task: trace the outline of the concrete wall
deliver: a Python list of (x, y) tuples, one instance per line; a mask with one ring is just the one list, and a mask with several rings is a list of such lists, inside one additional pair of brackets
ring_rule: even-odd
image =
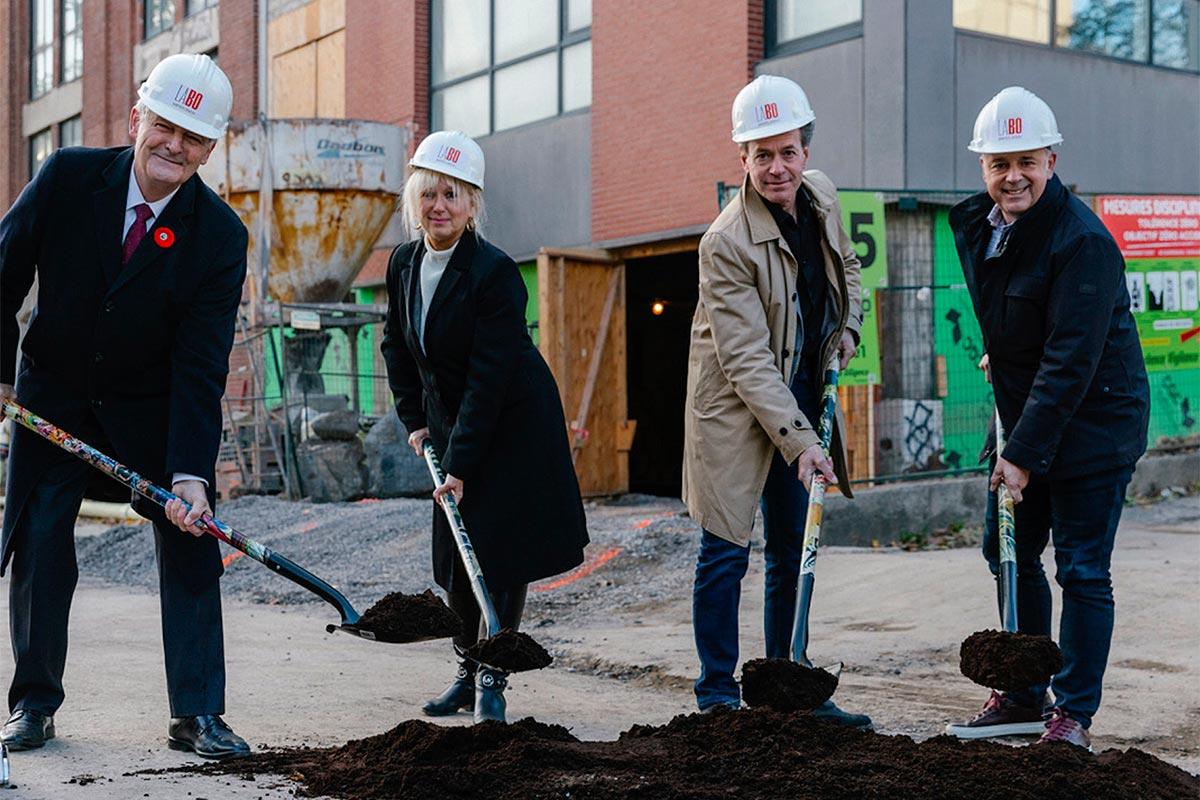
[(493, 134), (478, 140), (486, 159), (485, 199), (489, 215), (484, 232), (486, 237), (517, 260), (528, 260), (543, 246), (585, 245), (591, 241), (591, 113), (575, 113)]
[(864, 134), (864, 39), (856, 38), (801, 53), (762, 61), (756, 68), (756, 74), (773, 74), (790, 78), (800, 84), (808, 97), (816, 116), (809, 166), (824, 171), (840, 188), (865, 187), (866, 141)]
[(956, 160), (954, 174), (945, 176), (958, 189), (975, 189), (982, 186), (977, 156), (966, 150), (976, 114), (992, 95), (1005, 85), (1022, 85), (1039, 95), (1052, 107), (1065, 140), (1060, 149), (1057, 169), (1063, 181), (1089, 193), (1200, 193), (1200, 75), (1144, 66), (1060, 49), (1031, 45), (960, 32), (955, 35), (956, 82), (954, 91)]

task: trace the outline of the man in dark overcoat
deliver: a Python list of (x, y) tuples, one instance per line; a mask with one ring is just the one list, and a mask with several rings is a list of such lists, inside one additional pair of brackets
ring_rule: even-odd
[[(223, 722), (225, 676), (219, 578), (222, 568), (217, 539), (202, 535), (190, 524), (215, 504), (214, 473), (222, 426), (221, 405), (236, 316), (246, 269), (247, 232), (234, 212), (195, 175), (225, 130), (232, 104), (230, 81), (207, 56), (175, 55), (157, 65), (139, 91), (139, 100), (128, 116), (133, 146), (105, 149), (69, 148), (53, 153), (0, 223), (0, 400), (14, 400), (188, 501), (190, 512), (175, 500), (165, 511), (144, 501), (134, 507), (153, 521), (159, 571), (165, 663), (170, 711), (168, 746), (215, 758), (249, 752), (246, 743)], [(85, 462), (18, 426), (11, 447), (0, 567), (10, 570), (10, 619), (15, 668), (8, 696), (11, 716), (1, 735), (12, 750), (38, 748), (55, 735), (53, 716), (62, 703), (70, 602), (78, 577), (72, 529), (92, 470)], [(37, 276), (36, 308), (18, 353), (17, 311)]]
[(1017, 623), (1021, 633), (1051, 634), (1051, 595), (1040, 557), (1051, 539), (1063, 601), (1059, 641), (1065, 664), (1048, 686), (1032, 686), (1018, 692), (994, 693), (974, 719), (947, 727), (948, 733), (964, 738), (1036, 733), (1042, 742), (1066, 742), (1090, 749), (1089, 727), (1098, 708), (1114, 623), (1111, 559), (1126, 488), (1137, 461), (1146, 448), (1149, 407), (1148, 382), (1118, 246), (1095, 214), (1063, 185), (1055, 173), (1056, 155), (1052, 148), (1063, 140), (1049, 105), (1023, 87), (1007, 87), (980, 111), (969, 149), (979, 154), (986, 190), (952, 208), (949, 220), (986, 348), (986, 364), (1007, 443), (995, 457), (983, 550), (993, 575), (1000, 573), (995, 492), (1003, 482), (1016, 502)]

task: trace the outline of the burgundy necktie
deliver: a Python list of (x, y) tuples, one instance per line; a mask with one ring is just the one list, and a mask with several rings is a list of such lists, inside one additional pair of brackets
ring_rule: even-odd
[(122, 265), (126, 265), (147, 232), (146, 223), (154, 214), (149, 204), (142, 203), (134, 207), (136, 218), (127, 233), (124, 240), (122, 258)]

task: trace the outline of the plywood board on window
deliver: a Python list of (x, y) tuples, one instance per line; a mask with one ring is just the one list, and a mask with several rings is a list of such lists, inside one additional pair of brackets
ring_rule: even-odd
[(316, 116), (327, 118), (341, 118), (345, 116), (345, 31), (341, 30), (317, 41), (316, 98)]
[(314, 43), (289, 51), (273, 58), (271, 63), (270, 116), (277, 118), (302, 117), (313, 117), (317, 115), (317, 83), (316, 78), (317, 48)]
[[(602, 253), (544, 250), (538, 255), (538, 284), (540, 348), (556, 379), (569, 427), (584, 404), (585, 395), (591, 390), (583, 425), (587, 439), (579, 450), (575, 467), (584, 496), (615, 494), (629, 491), (628, 452), (633, 437), (634, 423), (627, 418), (625, 303), (624, 264)], [(606, 307), (610, 309), (598, 371), (594, 380), (588, 381), (589, 369)], [(606, 304), (614, 269), (617, 279), (614, 302)]]

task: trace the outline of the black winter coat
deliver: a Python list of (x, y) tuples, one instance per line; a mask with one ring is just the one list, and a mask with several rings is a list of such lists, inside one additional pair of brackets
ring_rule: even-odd
[[(564, 413), (553, 376), (527, 333), (524, 315), (528, 295), (516, 265), (506, 254), (469, 230), (460, 239), (425, 314), (424, 352), (410, 319), (420, 299), (419, 271), (425, 248), (423, 239), (396, 247), (391, 256), (387, 276), (389, 312), (381, 347), (400, 419), (410, 433), (427, 426), (445, 472), (464, 480), (464, 498), (459, 508), (490, 591), (504, 589), (557, 574), (581, 564), (588, 537), (580, 493), (569, 450)], [(469, 590), (448, 523), (435, 504), (433, 531), (433, 562), (435, 581), (446, 590)]]
[(1008, 436), (1003, 458), (1036, 474), (1066, 479), (1133, 464), (1146, 449), (1149, 414), (1148, 382), (1124, 273), (1125, 263), (1114, 240), (1094, 213), (1053, 176), (1036, 204), (1016, 221), (997, 257), (984, 260), (993, 228), (986, 218), (995, 203), (985, 191), (952, 208), (949, 219), (989, 360), (996, 403)]
[[(247, 231), (233, 211), (195, 175), (179, 188), (125, 266), (121, 265), (122, 232), (132, 159), (131, 147), (105, 149), (67, 148), (53, 154), (0, 222), (0, 383), (16, 383), (19, 403), (71, 433), (92, 416), (112, 446), (111, 456), (160, 485), (168, 486), (174, 472), (190, 473), (208, 480), (210, 505), (222, 425), (221, 400), (246, 268)], [(10, 536), (26, 499), (47, 466), (63, 452), (34, 434), (16, 425), (11, 451), (2, 563), (6, 565), (14, 545)], [(220, 576), (222, 568), (217, 540), (176, 531), (157, 506), (139, 500), (138, 511), (176, 532), (164, 538), (164, 549), (192, 585), (199, 586)], [(37, 271), (37, 308), (22, 344), (21, 370), (17, 373), (17, 313)], [(159, 246), (153, 233), (167, 228), (174, 234), (169, 246)]]

